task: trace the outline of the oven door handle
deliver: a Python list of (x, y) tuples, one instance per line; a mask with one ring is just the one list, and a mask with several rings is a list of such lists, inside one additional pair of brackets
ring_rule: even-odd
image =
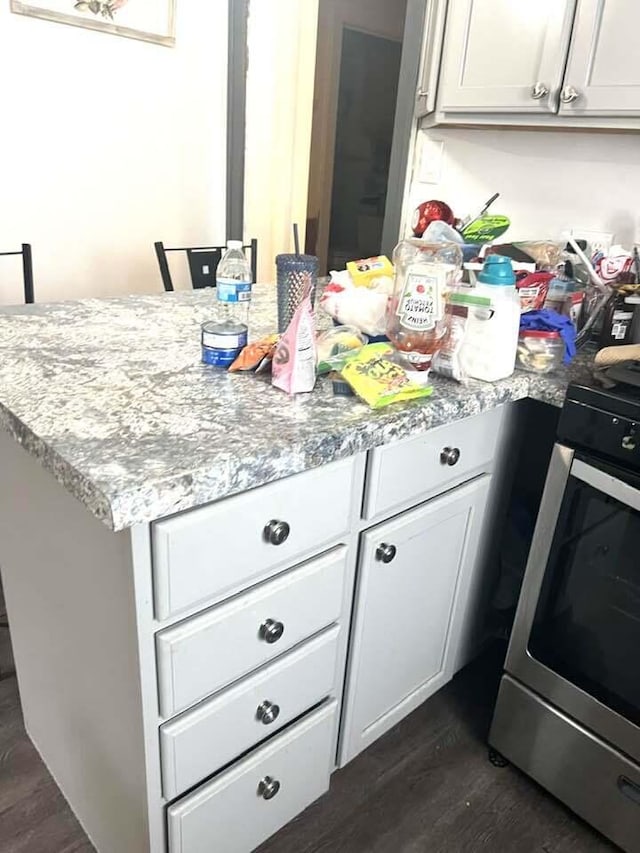
[(581, 460), (574, 458), (571, 468), (570, 475), (576, 478), (640, 513), (640, 491), (632, 486), (599, 469), (587, 464)]

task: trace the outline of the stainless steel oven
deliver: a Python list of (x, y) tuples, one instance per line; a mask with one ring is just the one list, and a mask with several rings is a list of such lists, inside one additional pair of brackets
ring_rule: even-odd
[(491, 745), (630, 853), (640, 852), (640, 399), (578, 387), (570, 388), (560, 421), (559, 441), (554, 447), (502, 679), (490, 736)]

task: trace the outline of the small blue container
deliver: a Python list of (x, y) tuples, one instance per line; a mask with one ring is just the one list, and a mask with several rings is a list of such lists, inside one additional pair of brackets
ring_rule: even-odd
[(208, 365), (225, 368), (229, 367), (247, 344), (248, 336), (248, 329), (246, 325), (241, 323), (208, 321), (201, 325), (202, 362)]

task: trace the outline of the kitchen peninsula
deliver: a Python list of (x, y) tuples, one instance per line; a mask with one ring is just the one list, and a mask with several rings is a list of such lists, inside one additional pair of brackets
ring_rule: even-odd
[[(450, 679), (472, 654), (483, 593), (481, 579), (492, 543), (508, 429), (509, 404), (527, 397), (560, 406), (569, 380), (586, 372), (585, 360), (556, 376), (539, 377), (519, 372), (499, 383), (459, 385), (435, 378), (432, 398), (375, 412), (353, 398), (334, 397), (329, 383), (320, 381), (312, 395), (289, 400), (263, 377), (231, 375), (200, 364), (200, 325), (214, 313), (210, 292), (23, 306), (0, 311), (0, 557), (26, 728), (99, 853), (201, 853), (222, 837), (228, 850), (251, 850), (325, 791), (335, 764), (344, 764)], [(270, 332), (276, 323), (273, 289), (257, 286), (252, 311), (254, 336)]]

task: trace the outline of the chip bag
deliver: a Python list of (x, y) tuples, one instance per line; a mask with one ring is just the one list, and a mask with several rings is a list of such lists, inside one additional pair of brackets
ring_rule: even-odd
[(229, 372), (260, 372), (266, 362), (271, 362), (278, 341), (281, 336), (274, 334), (247, 345), (240, 353), (229, 368)]
[(555, 276), (549, 272), (541, 271), (520, 276), (516, 282), (516, 286), (520, 300), (521, 313), (540, 310), (543, 308), (549, 292), (550, 283)]
[(305, 393), (313, 390), (316, 379), (316, 354), (315, 321), (311, 301), (312, 285), (311, 276), (306, 274), (307, 280), (302, 300), (297, 308), (287, 329), (276, 346), (273, 358), (272, 371), (272, 385), (290, 394)]
[(431, 395), (433, 389), (429, 386), (421, 386), (411, 380), (404, 368), (392, 361), (393, 348), (386, 343), (368, 344), (347, 361), (340, 372), (356, 394), (374, 409), (396, 402), (411, 400)]

